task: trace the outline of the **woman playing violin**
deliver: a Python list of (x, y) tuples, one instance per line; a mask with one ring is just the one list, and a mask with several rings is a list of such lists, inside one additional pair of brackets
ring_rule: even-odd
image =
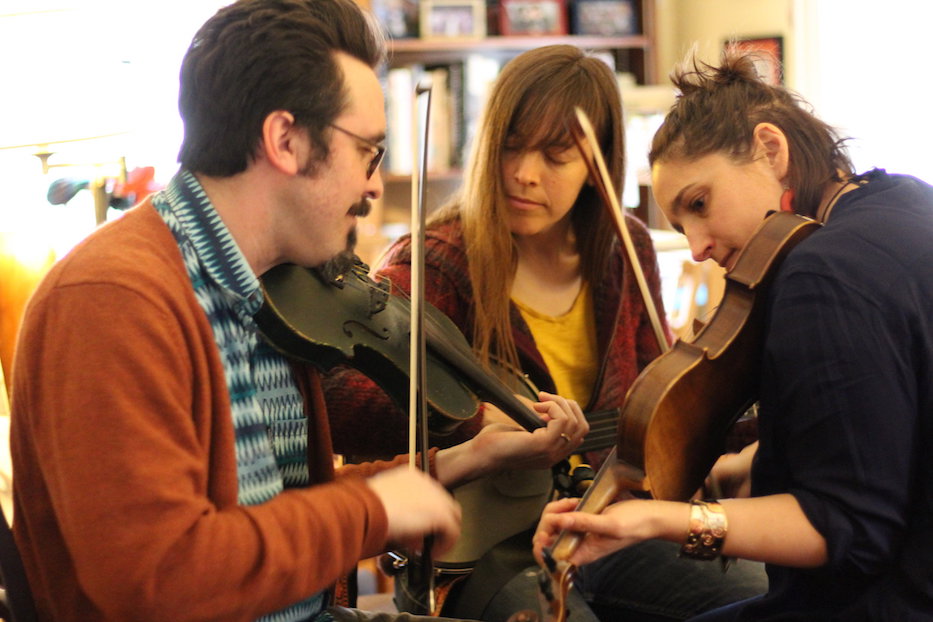
[(928, 620), (933, 610), (933, 459), (921, 442), (933, 436), (933, 188), (914, 178), (873, 170), (857, 176), (836, 132), (817, 118), (788, 89), (763, 83), (755, 72), (753, 58), (728, 50), (718, 68), (694, 61), (676, 70), (672, 78), (681, 95), (654, 138), (650, 157), (655, 197), (673, 227), (686, 235), (696, 261), (710, 259), (730, 269), (764, 217), (772, 210), (790, 211), (822, 221), (822, 227), (791, 250), (770, 289), (760, 383), (759, 442), (718, 462), (713, 471), (737, 496), (708, 504), (626, 499), (595, 515), (573, 512), (573, 502), (556, 502), (547, 508), (535, 536), (536, 554), (551, 544), (563, 528), (588, 534), (569, 562), (582, 565), (638, 543), (658, 539), (683, 544), (683, 554), (711, 560), (720, 554), (766, 562), (770, 581), (767, 594), (700, 616), (697, 620)]
[[(606, 413), (602, 431), (597, 416), (591, 420), (592, 436), (602, 432), (605, 448), (614, 442), (617, 409), (638, 372), (662, 351), (635, 279), (570, 129), (577, 127), (573, 107), (581, 107), (592, 121), (615, 188), (622, 188), (624, 145), (621, 99), (614, 74), (605, 63), (570, 46), (547, 46), (522, 54), (506, 65), (493, 88), (473, 144), (469, 169), (460, 193), (430, 219), (426, 238), (426, 297), (462, 330), (483, 362), (495, 361), (522, 371), (540, 388), (578, 401), (587, 413)], [(588, 575), (584, 568), (580, 580), (592, 605), (614, 620), (649, 612), (666, 614), (652, 619), (678, 619), (764, 591), (765, 580), (762, 568), (751, 563), (726, 576), (702, 563), (676, 559), (676, 546), (669, 543), (647, 543), (622, 553)], [(342, 418), (333, 422), (336, 450), (364, 455), (397, 450), (405, 441), (405, 424), (385, 397), (379, 409), (379, 391), (357, 375), (343, 371), (328, 381), (328, 398)], [(449, 599), (444, 614), (502, 621), (517, 610), (537, 605), (536, 583), (524, 573), (493, 577), (484, 573), (499, 552), (495, 548)], [(625, 217), (653, 300), (663, 318), (657, 261), (647, 230), (637, 219)], [(377, 273), (404, 291), (410, 288), (410, 241), (405, 237), (390, 248)], [(483, 426), (503, 419), (489, 407), (440, 444), (456, 443), (471, 437)], [(593, 620), (593, 615), (577, 594), (571, 608), (573, 620)], [(519, 545), (530, 567), (533, 563), (528, 532)], [(581, 443), (577, 435), (568, 444), (568, 452)], [(588, 441), (583, 449), (601, 447)]]

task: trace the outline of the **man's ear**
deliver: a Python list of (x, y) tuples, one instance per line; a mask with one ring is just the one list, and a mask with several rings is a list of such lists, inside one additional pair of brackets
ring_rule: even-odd
[(303, 160), (308, 152), (306, 131), (296, 125), (294, 117), (290, 112), (282, 110), (276, 110), (267, 115), (262, 126), (262, 138), (260, 148), (260, 156), (267, 160), (269, 164), (284, 173), (294, 175), (301, 169)]
[(787, 176), (789, 167), (789, 154), (787, 138), (783, 131), (774, 124), (765, 122), (757, 124), (753, 131), (754, 143), (754, 159), (765, 158), (769, 166), (773, 169), (777, 179), (782, 180)]

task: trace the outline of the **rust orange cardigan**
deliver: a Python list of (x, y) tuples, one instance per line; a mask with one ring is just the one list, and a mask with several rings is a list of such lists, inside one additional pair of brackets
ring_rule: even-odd
[(176, 243), (152, 205), (145, 203), (95, 232), (55, 266), (30, 300), (20, 334), (13, 376), (11, 444), (15, 476), (15, 534), (43, 621), (252, 620), (323, 590), (360, 560), (384, 550), (387, 529), (384, 508), (361, 478), (389, 463), (349, 467), (334, 473), (329, 429), (316, 371), (297, 367), (299, 384), (308, 400), (311, 487), (292, 489), (259, 506), (239, 507), (233, 429), (224, 372), (207, 318), (196, 301)]

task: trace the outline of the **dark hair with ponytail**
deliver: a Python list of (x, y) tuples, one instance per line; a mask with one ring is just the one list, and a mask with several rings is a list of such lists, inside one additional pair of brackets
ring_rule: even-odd
[(789, 152), (789, 186), (795, 191), (795, 212), (814, 217), (827, 183), (840, 180), (837, 170), (852, 175), (853, 166), (844, 146), (845, 139), (839, 137), (836, 131), (813, 114), (810, 106), (800, 96), (785, 88), (764, 83), (754, 66), (759, 57), (730, 44), (723, 53), (720, 65), (716, 67), (697, 60), (694, 53), (670, 75), (680, 94), (654, 137), (649, 155), (651, 165), (661, 160), (675, 158), (696, 159), (715, 152), (724, 153), (736, 161), (749, 161), (752, 156), (754, 129), (759, 123), (773, 123), (787, 136)]

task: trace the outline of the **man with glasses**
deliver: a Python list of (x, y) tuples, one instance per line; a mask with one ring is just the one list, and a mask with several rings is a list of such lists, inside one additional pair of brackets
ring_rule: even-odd
[(385, 154), (386, 148), (385, 146), (360, 136), (334, 124), (331, 124), (331, 127), (351, 137), (356, 139), (368, 147), (372, 157), (367, 168), (366, 176), (369, 180), (378, 168)]
[(431, 453), (432, 477), (386, 462), (335, 469), (317, 371), (278, 354), (259, 334), (254, 317), (264, 301), (259, 277), (279, 263), (319, 266), (351, 247), (355, 221), (383, 191), (379, 170), (385, 128), (383, 97), (374, 70), (385, 52), (366, 17), (351, 0), (242, 0), (220, 10), (197, 33), (182, 63), (179, 107), (185, 126), (179, 171), (166, 188), (93, 234), (56, 265), (33, 296), (22, 325), (13, 377), (11, 442), (15, 473), (15, 533), (41, 621), (368, 620), (369, 615), (328, 605), (326, 589), (363, 559), (397, 544), (415, 547), (431, 533), (440, 552), (459, 534), (459, 509), (444, 489), (514, 461), (553, 463), (556, 453), (571, 451), (586, 425), (576, 404), (555, 397), (534, 406), (548, 424), (534, 433), (492, 428), (468, 444)]

